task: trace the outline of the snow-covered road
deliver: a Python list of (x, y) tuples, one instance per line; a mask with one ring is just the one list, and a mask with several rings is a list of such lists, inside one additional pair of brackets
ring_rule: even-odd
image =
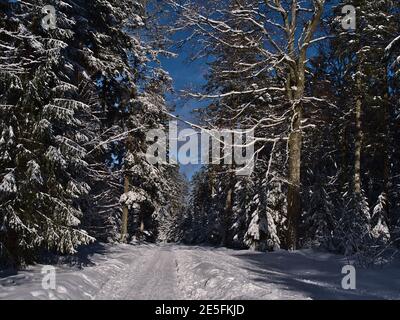
[(261, 253), (202, 247), (192, 247), (172, 245), (119, 245), (115, 246), (105, 245), (100, 252), (89, 255), (83, 268), (63, 264), (57, 267), (55, 290), (46, 290), (42, 288), (42, 266), (38, 265), (14, 275), (0, 278), (0, 299), (154, 299), (296, 299), (400, 299), (400, 264), (396, 263), (386, 267), (366, 270), (357, 268), (357, 289), (348, 291), (341, 289), (342, 267), (348, 263), (343, 257), (308, 250), (291, 253), (283, 251), (272, 253)]
[(143, 255), (138, 259), (134, 259), (132, 263), (125, 268), (116, 276), (108, 280), (95, 297), (95, 299), (110, 299), (159, 300), (163, 299), (172, 300), (184, 298), (178, 286), (177, 263), (175, 252), (171, 247), (153, 247), (151, 248), (143, 247)]

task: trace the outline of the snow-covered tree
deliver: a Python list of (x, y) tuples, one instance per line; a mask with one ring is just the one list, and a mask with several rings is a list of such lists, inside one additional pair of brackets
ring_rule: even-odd
[[(268, 248), (259, 241), (271, 236), (284, 247), (316, 245), (344, 253), (353, 254), (381, 244), (386, 245), (396, 238), (394, 230), (398, 222), (397, 165), (398, 152), (393, 139), (397, 136), (398, 92), (397, 70), (398, 42), (398, 4), (393, 1), (341, 1), (333, 6), (318, 29), (326, 3), (318, 1), (209, 1), (203, 6), (187, 1), (180, 2), (170, 1), (179, 14), (178, 27), (190, 29), (190, 37), (184, 41), (198, 41), (194, 57), (212, 56), (205, 90), (200, 93), (187, 93), (190, 97), (213, 100), (202, 115), (203, 125), (220, 128), (254, 128), (256, 133), (257, 177), (251, 177), (252, 183), (237, 182), (234, 189), (243, 190), (251, 184), (252, 196), (233, 193), (234, 204), (232, 230), (237, 239), (246, 238), (250, 247)], [(348, 4), (356, 6), (357, 26), (354, 32), (343, 29), (341, 9)], [(267, 204), (287, 190), (287, 196), (280, 206), (269, 211)], [(228, 168), (217, 168), (217, 187)], [(268, 165), (279, 154), (279, 167), (269, 170)], [(228, 196), (226, 182), (222, 182), (223, 192), (218, 202)], [(270, 175), (268, 179), (260, 179), (267, 171)], [(309, 56), (311, 46), (317, 49)]]
[(72, 80), (74, 68), (71, 59), (63, 54), (72, 36), (70, 28), (73, 23), (61, 11), (58, 22), (58, 29), (53, 32), (44, 30), (40, 24), (40, 3), (28, 1), (8, 8), (1, 20), (2, 48), (6, 59), (1, 61), (6, 65), (1, 72), (2, 82), (1, 101), (2, 109), (0, 127), (2, 134), (0, 151), (1, 157), (1, 191), (0, 195), (1, 207), (1, 231), (0, 239), (3, 255), (16, 264), (26, 261), (30, 261), (37, 250), (42, 249), (54, 250), (63, 253), (74, 253), (77, 246), (90, 243), (94, 239), (79, 227), (83, 213), (79, 201), (89, 194), (90, 188), (85, 179), (88, 173), (88, 164), (85, 160), (86, 151), (82, 144), (90, 138), (83, 130), (92, 118), (91, 108), (80, 94), (78, 84)]
[[(306, 96), (306, 76), (308, 54), (312, 45), (321, 39), (315, 35), (324, 10), (325, 0), (318, 0), (301, 2), (297, 1), (250, 1), (208, 1), (203, 5), (189, 1), (179, 3), (172, 1), (172, 5), (181, 15), (177, 25), (190, 29), (190, 40), (197, 39), (201, 44), (202, 51), (195, 56), (206, 54), (219, 56), (223, 51), (232, 58), (219, 60), (219, 78), (227, 81), (231, 78), (241, 78), (240, 86), (234, 87), (215, 85), (209, 85), (213, 90), (196, 96), (204, 98), (219, 99), (227, 98), (240, 100), (244, 96), (251, 96), (253, 100), (258, 99), (266, 101), (261, 119), (248, 118), (257, 129), (279, 125), (286, 120), (286, 130), (277, 134), (280, 140), (286, 137), (289, 156), (286, 174), (288, 178), (287, 199), (288, 206), (287, 227), (288, 234), (286, 242), (287, 247), (294, 249), (297, 244), (298, 223), (301, 215), (300, 190), (300, 175), (303, 126), (307, 120), (303, 118), (303, 106), (314, 99)], [(274, 110), (268, 114), (272, 104), (267, 101), (272, 95), (281, 108), (286, 109), (284, 113)], [(252, 107), (248, 97), (246, 104), (240, 104), (235, 110), (238, 116)], [(268, 149), (278, 138), (259, 136), (265, 142), (263, 147)], [(246, 126), (245, 122), (240, 125)]]
[[(94, 236), (101, 240), (118, 239), (121, 222), (121, 201), (137, 191), (138, 196), (129, 207), (134, 208), (146, 198), (146, 207), (155, 222), (169, 191), (178, 184), (178, 178), (172, 174), (170, 168), (152, 168), (145, 162), (145, 130), (162, 127), (166, 120), (164, 95), (170, 79), (164, 71), (153, 65), (162, 49), (162, 41), (143, 40), (143, 31), (147, 22), (149, 33), (156, 31), (155, 25), (146, 21), (146, 2), (133, 0), (118, 1), (114, 0), (74, 1), (53, 1), (56, 17), (56, 28), (44, 28), (41, 23), (45, 1), (29, 1), (1, 4), (0, 35), (1, 64), (0, 99), (1, 114), (0, 123), (0, 202), (0, 241), (1, 257), (16, 264), (31, 261), (41, 249), (73, 254), (78, 246), (94, 241)], [(122, 198), (124, 183), (122, 166), (129, 163), (131, 172), (137, 171), (136, 182)], [(130, 140), (135, 148), (130, 149)]]
[[(386, 243), (390, 242), (387, 236), (390, 229), (391, 216), (396, 215), (393, 178), (395, 167), (396, 152), (392, 140), (395, 135), (395, 101), (388, 70), (388, 65), (383, 58), (390, 34), (397, 28), (396, 4), (392, 1), (341, 1), (328, 20), (327, 31), (332, 39), (319, 48), (319, 54), (311, 59), (312, 73), (309, 77), (309, 88), (317, 95), (331, 102), (324, 110), (314, 110), (313, 115), (314, 121), (318, 125), (312, 134), (304, 141), (305, 149), (303, 163), (305, 172), (303, 201), (312, 205), (305, 208), (303, 219), (306, 236), (304, 240), (318, 243), (332, 250), (351, 254), (377, 246), (376, 239), (386, 239)], [(356, 31), (344, 30), (342, 26), (343, 17), (340, 13), (344, 5), (356, 5), (357, 19)], [(319, 234), (315, 234), (317, 226), (321, 226)], [(381, 235), (377, 235), (378, 229)]]

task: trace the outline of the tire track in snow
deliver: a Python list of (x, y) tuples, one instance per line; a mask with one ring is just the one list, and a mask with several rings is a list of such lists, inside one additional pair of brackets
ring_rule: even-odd
[(99, 300), (106, 299), (141, 300), (161, 300), (165, 299), (169, 300), (184, 299), (178, 285), (177, 267), (174, 250), (169, 246), (157, 246), (149, 248), (140, 247), (140, 250), (144, 251), (142, 255), (138, 257), (134, 262), (116, 276), (110, 279), (94, 298)]

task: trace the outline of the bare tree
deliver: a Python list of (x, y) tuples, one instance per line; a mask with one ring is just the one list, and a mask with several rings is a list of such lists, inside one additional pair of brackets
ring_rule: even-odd
[(262, 97), (271, 96), (286, 108), (279, 113), (259, 118), (252, 116), (241, 117), (252, 103), (246, 103), (235, 107), (234, 112), (227, 117), (240, 120), (242, 125), (253, 126), (258, 129), (277, 127), (287, 122), (286, 130), (275, 135), (262, 137), (266, 143), (274, 143), (279, 140), (287, 139), (288, 171), (287, 175), (288, 193), (288, 226), (287, 245), (288, 249), (296, 249), (298, 223), (301, 213), (300, 189), (301, 179), (301, 158), (304, 122), (303, 115), (303, 104), (316, 99), (305, 95), (307, 66), (309, 49), (316, 42), (327, 37), (316, 37), (317, 29), (324, 10), (325, 0), (291, 1), (276, 0), (208, 1), (203, 5), (189, 0), (180, 2), (170, 0), (171, 5), (179, 14), (176, 30), (190, 30), (190, 35), (182, 41), (185, 42), (196, 39), (199, 43), (195, 58), (213, 54), (219, 50), (229, 51), (236, 54), (237, 60), (232, 63), (220, 62), (220, 78), (228, 80), (238, 74), (247, 80), (240, 90), (235, 88), (230, 91), (217, 86), (206, 93), (189, 93), (193, 98), (222, 100), (228, 97), (251, 96), (255, 99)]

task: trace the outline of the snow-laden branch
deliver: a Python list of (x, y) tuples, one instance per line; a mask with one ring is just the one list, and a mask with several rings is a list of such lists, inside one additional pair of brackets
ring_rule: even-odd
[(186, 95), (193, 98), (197, 98), (201, 100), (212, 99), (218, 99), (227, 97), (240, 95), (251, 94), (264, 93), (270, 91), (275, 91), (284, 92), (286, 89), (282, 87), (267, 87), (265, 88), (255, 89), (239, 91), (231, 91), (226, 93), (216, 94), (214, 95), (210, 94), (190, 93), (192, 92), (182, 91), (182, 93)]
[(146, 126), (141, 126), (124, 132), (114, 136), (106, 140), (101, 142), (95, 146), (92, 150), (87, 153), (87, 155), (89, 155), (100, 148), (111, 143), (122, 141), (126, 139), (131, 133), (139, 131), (144, 129), (145, 127)]
[(391, 53), (393, 50), (395, 46), (396, 45), (400, 44), (400, 36), (399, 36), (394, 39), (393, 40), (385, 49), (385, 51), (387, 55)]

